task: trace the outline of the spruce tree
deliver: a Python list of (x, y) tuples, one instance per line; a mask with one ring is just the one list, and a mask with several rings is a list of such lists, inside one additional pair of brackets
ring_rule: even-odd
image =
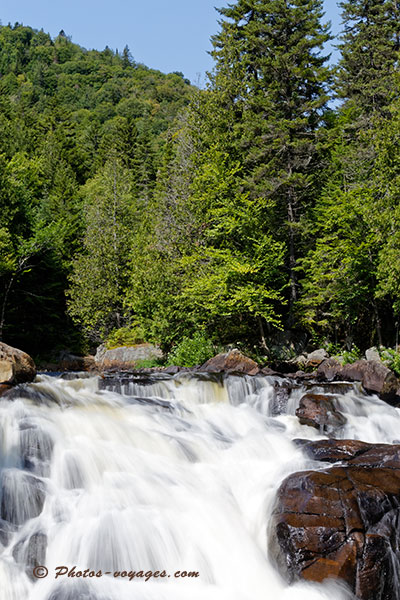
[(348, 0), (340, 3), (344, 30), (339, 47), (342, 54), (337, 77), (336, 85), (339, 96), (347, 100), (361, 112), (366, 115), (374, 113), (381, 113), (391, 102), (397, 92), (397, 86), (395, 76), (398, 66), (400, 43), (400, 2), (393, 0)]
[(223, 17), (220, 33), (213, 37), (213, 56), (216, 61), (216, 68), (212, 80), (213, 93), (221, 101), (219, 114), (228, 116), (226, 127), (232, 146), (232, 153), (240, 158), (243, 168), (243, 187), (254, 198), (265, 197), (266, 204), (275, 203), (275, 223), (271, 224), (277, 236), (287, 243), (287, 263), (290, 279), (290, 300), (292, 305), (297, 297), (296, 266), (296, 246), (298, 242), (298, 225), (304, 208), (310, 200), (317, 153), (317, 141), (316, 136), (327, 100), (327, 85), (330, 75), (320, 51), (329, 38), (328, 25), (322, 25), (322, 0), (239, 0), (234, 4), (218, 10)]

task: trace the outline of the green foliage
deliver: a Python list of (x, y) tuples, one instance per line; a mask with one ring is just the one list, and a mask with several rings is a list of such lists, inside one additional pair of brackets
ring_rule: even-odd
[(180, 72), (163, 74), (136, 63), (126, 45), (121, 56), (109, 49), (86, 51), (61, 32), (56, 38), (21, 25), (0, 27), (0, 336), (37, 354), (74, 339), (74, 345), (107, 340), (108, 347), (156, 339), (173, 361), (187, 366), (203, 362), (215, 352), (211, 339), (223, 345), (238, 344), (264, 354), (277, 329), (301, 327), (315, 339), (335, 341), (331, 351), (352, 347), (341, 354), (347, 362), (357, 358), (359, 348), (394, 344), (400, 308), (400, 102), (398, 98), (399, 3), (390, 1), (344, 0), (340, 64), (335, 73), (335, 87), (344, 104), (334, 110), (326, 108), (332, 74), (321, 51), (331, 35), (323, 20), (322, 0), (236, 0), (220, 10), (220, 31), (212, 39), (215, 67), (206, 90), (193, 90)]
[(160, 367), (164, 366), (164, 361), (163, 359), (159, 359), (153, 358), (155, 359), (144, 359), (136, 361), (135, 367), (138, 369), (146, 368), (144, 369)]
[(140, 324), (136, 322), (126, 327), (122, 327), (114, 330), (110, 332), (106, 339), (105, 344), (107, 349), (111, 349), (116, 348), (123, 346), (132, 346), (146, 342), (145, 341), (145, 334)]
[(360, 350), (357, 346), (353, 345), (350, 350), (342, 350), (339, 357), (340, 361), (343, 365), (347, 364), (351, 364), (355, 362), (361, 358), (362, 354)]
[(342, 54), (337, 75), (337, 86), (340, 96), (346, 99), (355, 107), (357, 111), (365, 116), (375, 112), (382, 112), (391, 102), (397, 93), (396, 68), (398, 60), (400, 27), (400, 6), (397, 1), (387, 0), (345, 0), (340, 3), (342, 10), (342, 18), (344, 29), (339, 47)]
[(216, 350), (212, 341), (200, 332), (197, 332), (191, 337), (186, 336), (176, 345), (168, 355), (167, 364), (185, 367), (191, 367), (202, 364), (212, 357), (216, 354)]
[(379, 352), (381, 359), (390, 369), (394, 371), (397, 376), (400, 376), (400, 353), (398, 349), (380, 347)]
[(101, 341), (112, 329), (122, 327), (129, 316), (124, 311), (124, 299), (127, 282), (127, 266), (129, 255), (131, 232), (135, 225), (137, 207), (132, 200), (132, 184), (130, 174), (117, 157), (111, 157), (100, 173), (86, 184), (82, 191), (84, 198), (85, 230), (83, 241), (83, 253), (78, 253), (73, 262), (73, 270), (70, 277), (71, 285), (68, 291), (69, 299), (68, 305), (69, 313), (73, 319), (82, 324), (87, 334), (95, 340)]
[[(126, 46), (121, 57), (109, 49), (88, 51), (75, 44), (62, 32), (55, 40), (43, 32), (16, 24), (0, 28), (0, 337), (33, 353), (50, 352), (53, 346), (61, 344), (70, 347), (70, 339), (80, 339), (66, 311), (65, 289), (70, 285), (70, 312), (77, 326), (93, 339), (124, 323), (123, 296), (125, 274), (115, 274), (115, 269), (127, 269), (123, 253), (129, 254), (130, 241), (118, 230), (116, 247), (111, 252), (110, 223), (102, 230), (101, 211), (107, 223), (105, 202), (111, 198), (105, 192), (110, 160), (114, 157), (130, 182), (129, 203), (133, 210), (137, 201), (144, 201), (151, 195), (159, 158), (164, 142), (163, 135), (178, 112), (188, 103), (191, 88), (179, 75), (166, 75), (135, 63)], [(99, 215), (94, 216), (95, 194), (99, 198)], [(126, 218), (126, 228), (132, 226), (132, 219)], [(118, 255), (116, 268), (109, 264)]]

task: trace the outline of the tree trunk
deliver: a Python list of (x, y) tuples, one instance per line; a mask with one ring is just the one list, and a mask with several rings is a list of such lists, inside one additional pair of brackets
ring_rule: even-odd
[(381, 321), (376, 301), (374, 301), (373, 304), (376, 322), (377, 333), (378, 341), (379, 346), (383, 346), (382, 335), (381, 325)]
[(260, 333), (261, 345), (264, 350), (268, 350), (268, 348), (266, 342), (264, 329), (262, 321), (262, 319), (259, 315), (258, 317), (258, 322)]
[(290, 292), (290, 309), (292, 310), (293, 306), (297, 299), (297, 279), (295, 271), (296, 264), (295, 253), (295, 235), (293, 226), (295, 222), (294, 212), (293, 205), (293, 201), (291, 196), (289, 196), (287, 208), (288, 210), (289, 236), (289, 270)]
[(15, 278), (15, 274), (13, 274), (10, 278), (10, 279), (6, 287), (4, 296), (1, 309), (0, 326), (0, 340), (4, 339), (3, 338), (3, 332), (5, 321), (5, 315), (6, 307), (9, 295), (10, 292)]

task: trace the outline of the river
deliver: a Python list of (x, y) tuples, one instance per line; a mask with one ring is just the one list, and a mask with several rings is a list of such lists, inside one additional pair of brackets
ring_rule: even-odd
[[(130, 382), (111, 382), (106, 390), (99, 377), (65, 378), (39, 375), (34, 383), (13, 390), (11, 398), (0, 400), (1, 519), (0, 524), (0, 600), (227, 600), (347, 600), (351, 596), (339, 585), (286, 584), (268, 560), (268, 526), (277, 488), (284, 478), (292, 472), (320, 466), (306, 457), (292, 441), (296, 438), (323, 439), (318, 430), (300, 424), (294, 412), (306, 388), (269, 377), (217, 377), (182, 374), (171, 377), (162, 376)], [(312, 389), (333, 394), (348, 423), (340, 430), (340, 437), (373, 442), (395, 442), (400, 436), (400, 412), (373, 396), (366, 396), (357, 383)], [(48, 577), (36, 578), (31, 574), (36, 565), (46, 566)], [(69, 576), (61, 569), (56, 580), (57, 567), (76, 568)]]

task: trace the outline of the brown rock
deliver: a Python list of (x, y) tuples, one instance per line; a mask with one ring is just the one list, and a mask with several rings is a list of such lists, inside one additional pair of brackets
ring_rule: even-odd
[(11, 389), (12, 389), (12, 386), (9, 384), (0, 384), (0, 397), (2, 396)]
[(301, 424), (308, 425), (324, 431), (331, 431), (335, 428), (343, 426), (346, 422), (345, 418), (334, 406), (333, 398), (327, 396), (309, 393), (301, 398), (296, 414)]
[(7, 345), (7, 344), (0, 342), (0, 384), (15, 384), (33, 381), (36, 375), (36, 367), (33, 360), (29, 355), (22, 351)]
[(338, 362), (333, 359), (328, 359), (320, 364), (317, 370), (317, 376), (329, 380), (360, 381), (366, 391), (380, 395), (381, 399), (390, 400), (396, 398), (397, 392), (399, 388), (399, 381), (393, 372), (382, 363), (374, 360), (368, 360), (362, 359), (350, 364), (342, 366)]
[(343, 366), (342, 377), (351, 381), (361, 381), (365, 390), (387, 397), (395, 396), (399, 385), (398, 379), (392, 371), (382, 363), (376, 361), (360, 360), (352, 364)]
[(242, 354), (239, 350), (234, 349), (227, 353), (222, 353), (210, 359), (200, 367), (200, 371), (213, 372), (240, 373), (244, 374), (253, 375), (258, 374), (260, 370), (256, 362)]
[(322, 362), (328, 358), (328, 354), (325, 350), (321, 349), (319, 349), (310, 353), (306, 356), (305, 365), (305, 366), (308, 370), (317, 368)]
[[(340, 440), (331, 439), (327, 440), (320, 440), (313, 442), (309, 442), (308, 440), (304, 440), (302, 444), (303, 451), (311, 458), (316, 460), (329, 462), (332, 463), (340, 461), (346, 461), (350, 460), (374, 447), (372, 444), (368, 444), (357, 440)], [(391, 446), (384, 445), (380, 445), (386, 448)]]
[(325, 379), (329, 381), (332, 381), (336, 379), (341, 379), (338, 376), (342, 369), (342, 365), (336, 360), (331, 358), (325, 360), (318, 366), (317, 370), (317, 374), (320, 378)]
[(350, 440), (324, 440), (308, 444), (320, 460), (334, 461), (339, 455), (346, 463), (342, 466), (335, 466), (323, 471), (308, 471), (291, 475), (282, 484), (278, 492), (273, 522), (270, 551), (277, 564), (290, 580), (302, 579), (319, 582), (330, 577), (344, 579), (359, 600), (400, 600), (400, 590), (398, 585), (400, 518), (400, 446), (367, 444)]

